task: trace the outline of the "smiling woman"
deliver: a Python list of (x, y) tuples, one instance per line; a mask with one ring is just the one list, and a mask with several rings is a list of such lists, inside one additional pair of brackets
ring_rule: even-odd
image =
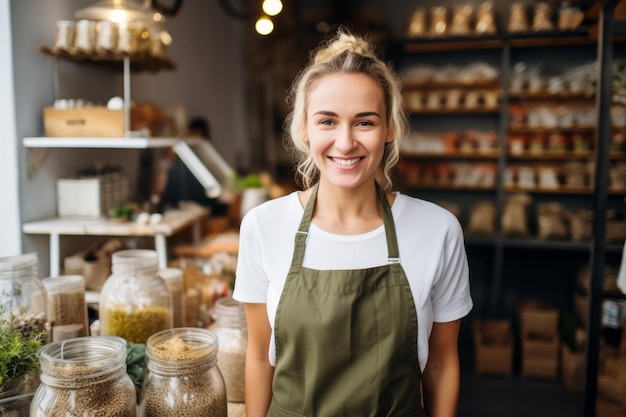
[(292, 110), (288, 118), (289, 135), (299, 162), (296, 170), (305, 189), (262, 204), (250, 210), (242, 220), (234, 298), (245, 303), (249, 336), (246, 364), (246, 412), (248, 417), (298, 415), (335, 416), (339, 415), (380, 416), (451, 417), (455, 415), (459, 386), (458, 336), (460, 321), (472, 308), (467, 262), (460, 225), (451, 213), (431, 203), (392, 191), (391, 171), (398, 161), (399, 145), (407, 131), (397, 76), (374, 54), (368, 41), (340, 31), (335, 39), (321, 47), (293, 85)]

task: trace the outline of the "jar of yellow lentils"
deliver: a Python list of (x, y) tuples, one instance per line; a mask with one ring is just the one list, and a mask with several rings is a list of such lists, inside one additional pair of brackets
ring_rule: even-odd
[(99, 302), (99, 315), (102, 335), (118, 336), (132, 343), (145, 344), (150, 336), (161, 331), (172, 328), (172, 300), (170, 292), (166, 284), (158, 274), (158, 256), (155, 250), (123, 250), (113, 253), (112, 258), (112, 274), (105, 282), (101, 290)]

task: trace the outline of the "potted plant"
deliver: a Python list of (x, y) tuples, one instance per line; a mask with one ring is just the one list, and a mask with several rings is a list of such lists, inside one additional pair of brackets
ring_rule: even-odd
[(14, 396), (22, 394), (26, 376), (30, 375), (34, 376), (38, 376), (39, 372), (39, 365), (37, 355), (37, 351), (45, 344), (45, 333), (37, 331), (33, 331), (26, 335), (19, 331), (14, 329), (11, 324), (5, 319), (0, 322), (0, 399)]

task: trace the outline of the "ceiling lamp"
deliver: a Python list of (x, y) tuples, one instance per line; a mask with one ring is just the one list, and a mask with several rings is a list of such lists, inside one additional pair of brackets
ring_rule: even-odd
[(264, 0), (262, 4), (262, 8), (265, 14), (269, 16), (276, 16), (282, 11), (283, 7), (281, 0)]
[(77, 10), (74, 15), (77, 19), (100, 20), (109, 20), (114, 22), (131, 21), (151, 21), (153, 16), (143, 7), (133, 1), (125, 0), (103, 0), (85, 8)]
[(264, 16), (257, 20), (255, 26), (255, 30), (261, 35), (268, 35), (273, 31), (274, 27), (274, 25), (272, 21), (268, 17)]

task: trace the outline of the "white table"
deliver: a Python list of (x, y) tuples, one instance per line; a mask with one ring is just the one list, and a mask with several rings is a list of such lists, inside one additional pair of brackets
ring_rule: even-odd
[(136, 222), (118, 222), (107, 219), (68, 219), (54, 218), (25, 223), (22, 228), (24, 233), (33, 234), (49, 235), (50, 247), (50, 276), (58, 276), (60, 272), (60, 236), (67, 235), (116, 236), (120, 237), (129, 236), (153, 236), (155, 240), (155, 249), (158, 254), (159, 268), (167, 268), (167, 245), (166, 238), (175, 234), (189, 227), (193, 227), (194, 242), (199, 243), (201, 239), (200, 219), (208, 215), (208, 210), (198, 206), (192, 206), (181, 210), (171, 210), (166, 212), (160, 222), (155, 224), (140, 224)]

